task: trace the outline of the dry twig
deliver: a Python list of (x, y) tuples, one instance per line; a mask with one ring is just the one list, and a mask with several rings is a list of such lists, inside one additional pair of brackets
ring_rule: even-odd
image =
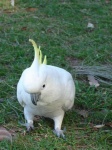
[(112, 65), (107, 65), (109, 66), (104, 65), (106, 66), (73, 66), (74, 70), (75, 68), (75, 73), (79, 75), (90, 75), (94, 76), (97, 80), (103, 83), (110, 85), (112, 85)]

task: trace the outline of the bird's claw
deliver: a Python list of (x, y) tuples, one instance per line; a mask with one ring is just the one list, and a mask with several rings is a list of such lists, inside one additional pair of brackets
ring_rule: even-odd
[(31, 132), (29, 131), (34, 130), (34, 127), (32, 123), (23, 123), (19, 122), (21, 125), (26, 127), (28, 132)]
[(65, 127), (64, 130), (59, 130), (61, 129), (57, 128), (53, 131), (54, 134), (60, 138), (61, 136), (64, 140), (65, 138), (64, 132), (66, 131)]
[(26, 127), (28, 132), (31, 132), (29, 131), (34, 130), (34, 128), (33, 124), (27, 123), (26, 122)]

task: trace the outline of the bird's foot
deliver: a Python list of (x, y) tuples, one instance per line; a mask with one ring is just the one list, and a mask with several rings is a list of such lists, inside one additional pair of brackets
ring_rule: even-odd
[(34, 130), (34, 125), (31, 123), (26, 123), (26, 127), (28, 132), (31, 132), (29, 131)]
[(59, 130), (61, 129), (57, 128), (53, 131), (54, 134), (60, 138), (61, 136), (64, 140), (65, 138), (64, 132), (66, 131), (66, 128), (63, 129), (65, 130)]
[(31, 132), (29, 131), (34, 130), (34, 127), (33, 122), (23, 123), (20, 122), (21, 125), (26, 127), (28, 132)]

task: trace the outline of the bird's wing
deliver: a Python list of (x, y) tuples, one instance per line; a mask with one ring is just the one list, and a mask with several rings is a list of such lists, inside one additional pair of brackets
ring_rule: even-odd
[(68, 80), (68, 82), (66, 88), (66, 92), (65, 96), (66, 100), (63, 106), (63, 108), (65, 111), (71, 109), (74, 103), (75, 93), (75, 88), (74, 83), (72, 79)]
[(19, 102), (21, 105), (22, 106), (24, 107), (25, 106), (24, 97), (25, 96), (24, 93), (22, 82), (22, 75), (17, 85), (17, 98)]

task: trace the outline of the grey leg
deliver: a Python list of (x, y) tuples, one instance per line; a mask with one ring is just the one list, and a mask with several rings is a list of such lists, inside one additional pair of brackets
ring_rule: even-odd
[(64, 115), (64, 111), (62, 111), (62, 113), (58, 116), (53, 118), (55, 124), (54, 129), (54, 131), (53, 131), (55, 135), (57, 135), (59, 137), (65, 138), (64, 131), (65, 133), (65, 130), (61, 130), (61, 127)]
[(33, 115), (29, 112), (28, 111), (26, 107), (24, 109), (24, 115), (27, 122), (25, 125), (27, 129), (27, 131), (31, 131), (31, 129), (34, 129), (33, 123), (34, 115)]

